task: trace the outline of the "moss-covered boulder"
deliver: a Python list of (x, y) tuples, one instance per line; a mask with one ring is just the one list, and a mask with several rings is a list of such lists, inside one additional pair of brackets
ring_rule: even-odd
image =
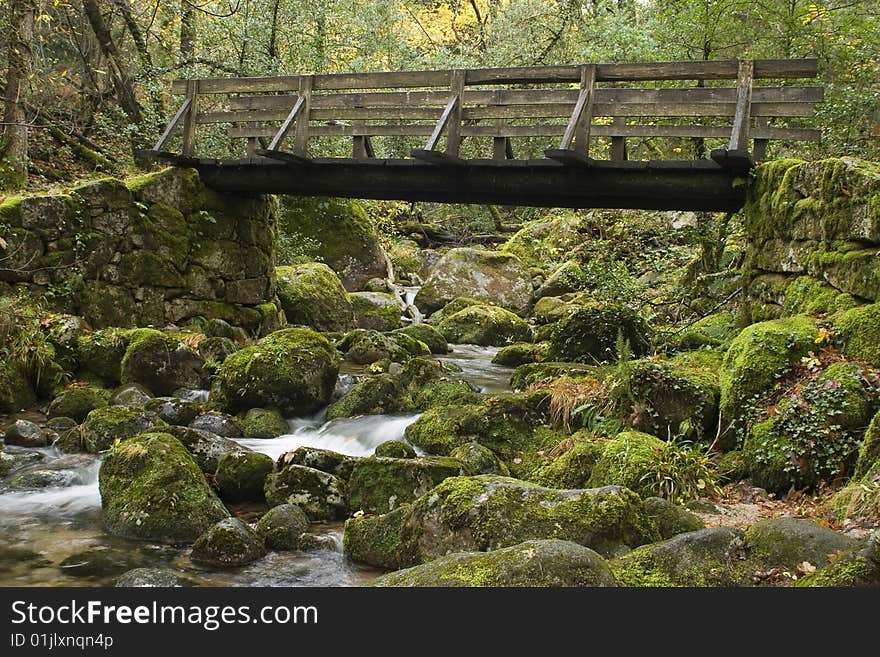
[(447, 341), (457, 344), (476, 344), (484, 346), (503, 346), (511, 343), (529, 341), (533, 338), (531, 329), (527, 323), (515, 314), (499, 306), (481, 305), (472, 305), (446, 317), (436, 326)]
[(413, 565), (426, 562), (452, 552), (494, 550), (532, 539), (553, 539), (570, 540), (593, 549), (606, 556), (659, 539), (656, 527), (646, 516), (639, 498), (631, 491), (618, 487), (563, 491), (544, 488), (522, 481), (489, 475), (473, 477), (451, 477), (415, 502), (403, 526), (399, 560), (402, 565)]
[(448, 455), (457, 447), (474, 441), (488, 448), (501, 459), (515, 476), (527, 478), (536, 467), (543, 462), (543, 454), (557, 445), (563, 437), (546, 426), (549, 421), (549, 401), (545, 392), (486, 396), (480, 404), (440, 406), (429, 409), (405, 430), (406, 440), (434, 455)]
[(849, 473), (856, 462), (863, 429), (869, 418), (869, 405), (862, 385), (863, 371), (858, 364), (842, 361), (829, 366), (818, 376), (807, 381), (793, 394), (783, 396), (777, 401), (774, 415), (752, 425), (743, 445), (744, 466), (754, 484), (773, 492), (783, 492), (792, 487), (811, 488)]
[(353, 292), (348, 296), (352, 306), (354, 317), (354, 325), (359, 328), (380, 331), (390, 331), (400, 328), (402, 321), (402, 310), (396, 298), (390, 294), (379, 292), (368, 292)]
[(677, 535), (665, 541), (641, 547), (610, 562), (611, 569), (619, 585), (633, 587), (686, 587), (741, 586), (750, 584), (755, 570), (747, 559), (744, 534), (741, 530), (725, 527), (717, 527), (698, 530)]
[(300, 447), (295, 450), (282, 454), (277, 461), (279, 469), (290, 464), (301, 465), (334, 475), (344, 481), (348, 480), (359, 457), (342, 454), (328, 450), (311, 447)]
[(801, 587), (875, 587), (880, 586), (880, 533), (875, 531), (862, 548), (854, 552), (850, 552), (840, 555), (828, 565), (797, 581), (796, 586)]
[(836, 319), (834, 329), (843, 347), (843, 353), (849, 358), (863, 360), (875, 367), (880, 367), (880, 302), (869, 305), (853, 308)]
[(378, 374), (367, 378), (359, 383), (341, 398), (329, 406), (325, 416), (328, 421), (343, 417), (350, 417), (359, 415), (392, 413), (413, 410), (413, 405), (407, 394), (405, 387), (401, 385), (399, 378), (389, 374)]
[(628, 342), (631, 353), (637, 357), (646, 354), (650, 348), (649, 330), (646, 324), (633, 310), (621, 304), (592, 302), (579, 307), (556, 325), (550, 337), (550, 346), (547, 356), (547, 360), (590, 363), (614, 360), (619, 356), (615, 352), (615, 346), (620, 335)]
[(212, 475), (216, 473), (220, 461), (225, 455), (251, 451), (234, 441), (225, 437), (221, 437), (204, 430), (178, 426), (163, 427), (164, 432), (171, 434), (181, 442), (204, 473)]
[(378, 445), (374, 451), (374, 456), (378, 457), (399, 458), (404, 458), (408, 459), (416, 457), (416, 453), (412, 446), (405, 442), (396, 440), (389, 440)]
[(381, 333), (375, 330), (363, 329), (357, 329), (346, 334), (337, 344), (337, 348), (345, 355), (345, 359), (356, 364), (365, 365), (382, 360), (388, 360), (394, 362), (403, 362), (415, 356), (430, 356), (430, 350), (424, 343), (413, 338), (408, 335), (399, 333)]
[(811, 276), (801, 276), (796, 278), (786, 287), (783, 308), (783, 315), (805, 314), (810, 315), (829, 314), (849, 310), (859, 304), (851, 294), (842, 293), (830, 285)]
[(602, 457), (605, 447), (606, 441), (593, 439), (584, 433), (580, 432), (572, 436), (570, 448), (536, 469), (531, 476), (530, 480), (545, 487), (563, 489), (587, 488), (593, 469)]
[(139, 383), (149, 389), (153, 394), (161, 396), (170, 395), (179, 388), (200, 389), (204, 385), (203, 360), (198, 353), (178, 338), (152, 329), (138, 329), (130, 333), (129, 344), (121, 363), (120, 377), (122, 383)]
[(286, 416), (309, 415), (329, 402), (335, 386), (339, 363), (338, 354), (326, 338), (308, 329), (291, 328), (272, 333), (256, 345), (245, 348), (228, 357), (218, 370), (212, 390), (213, 399), (228, 412), (233, 413), (252, 408), (277, 408)]
[[(723, 425), (728, 425), (740, 419), (752, 402), (773, 389), (779, 379), (788, 369), (811, 349), (815, 348), (818, 331), (814, 320), (805, 316), (795, 316), (788, 318), (758, 323), (745, 328), (733, 341), (724, 358), (720, 372), (720, 407)], [(726, 447), (731, 447), (729, 439)]]
[(266, 477), (264, 491), (266, 502), (272, 507), (287, 503), (297, 505), (309, 516), (310, 520), (330, 520), (341, 517), (345, 514), (346, 508), (345, 498), (346, 486), (343, 480), (331, 474), (312, 468), (300, 465), (291, 464), (285, 466), (279, 471), (270, 474)]
[(629, 370), (629, 388), (634, 404), (640, 411), (633, 416), (633, 427), (641, 431), (662, 437), (682, 435), (692, 439), (704, 438), (711, 440), (716, 436), (719, 393), (719, 375), (722, 355), (715, 351), (700, 351), (690, 354), (679, 354), (669, 360), (645, 359), (633, 363)]
[(274, 409), (253, 408), (238, 418), (238, 423), (241, 428), (243, 436), (247, 438), (256, 438), (271, 439), (289, 433), (289, 427), (281, 413)]
[(380, 514), (389, 512), (401, 505), (413, 501), (447, 478), (464, 474), (465, 465), (454, 459), (446, 457), (404, 458), (372, 457), (361, 459), (356, 463), (348, 483), (348, 506), (353, 511), (362, 511), (369, 514)]
[(120, 384), (120, 366), (128, 345), (128, 332), (117, 328), (108, 328), (85, 335), (80, 336), (77, 343), (77, 359), (80, 369), (79, 376), (85, 380), (92, 381), (106, 388), (112, 388)]
[(268, 549), (280, 551), (301, 549), (302, 545), (302, 537), (308, 529), (310, 524), (308, 517), (299, 507), (289, 504), (283, 504), (272, 508), (259, 519), (254, 530), (263, 540), (265, 545)]
[(526, 364), (518, 366), (513, 373), (510, 380), (511, 386), (514, 390), (525, 390), (537, 384), (542, 384), (550, 382), (564, 376), (571, 380), (600, 380), (601, 376), (600, 370), (596, 366), (577, 363), (559, 362), (543, 362)]
[(818, 568), (826, 565), (840, 553), (851, 551), (859, 544), (856, 540), (804, 518), (772, 518), (757, 522), (746, 530), (745, 537), (752, 556), (770, 568), (777, 567), (796, 573), (801, 565), (806, 562)]
[(681, 350), (693, 350), (705, 348), (711, 348), (728, 349), (732, 340), (738, 333), (735, 316), (730, 311), (712, 314), (702, 318), (689, 326), (677, 336), (676, 345)]
[(147, 400), (143, 407), (145, 411), (156, 413), (160, 418), (169, 424), (179, 426), (187, 426), (201, 414), (204, 410), (203, 404), (199, 402), (187, 400), (176, 397), (160, 397)]
[(122, 441), (145, 432), (165, 429), (168, 425), (153, 413), (114, 406), (97, 408), (89, 413), (79, 429), (81, 440), (82, 450), (92, 453), (98, 453), (108, 449), (117, 441)]
[(44, 447), (48, 444), (49, 438), (49, 434), (43, 430), (40, 426), (33, 422), (23, 419), (19, 419), (5, 426), (0, 436), (6, 445), (11, 445), (32, 448), (37, 448)]
[(505, 346), (493, 357), (492, 362), (494, 364), (510, 367), (516, 367), (528, 363), (533, 363), (542, 362), (546, 357), (549, 350), (549, 344), (544, 342), (537, 343), (516, 343)]
[(172, 543), (191, 543), (212, 525), (229, 516), (228, 512), (213, 492), (198, 466), (183, 446), (173, 436), (163, 433), (144, 433), (119, 443), (109, 451), (102, 462), (99, 477), (99, 486), (106, 528), (111, 533), (130, 538)]
[(281, 202), (281, 211), (279, 219), (279, 250), (278, 259), (281, 264), (291, 264), (298, 259), (322, 261), (338, 274), (344, 286), (348, 291), (361, 289), (369, 279), (386, 276), (386, 262), (377, 234), (370, 224), (363, 208), (357, 201), (333, 198), (282, 197)]
[(266, 552), (262, 539), (247, 525), (238, 518), (227, 518), (216, 523), (197, 539), (193, 545), (190, 557), (194, 564), (215, 568), (229, 568), (241, 566), (258, 560), (264, 556)]
[(663, 441), (651, 435), (635, 431), (629, 431), (620, 434), (604, 445), (601, 456), (592, 469), (588, 486), (593, 487), (613, 485), (624, 486), (640, 493), (648, 494), (650, 490), (646, 477), (652, 473), (652, 458), (664, 445)]
[(266, 477), (274, 470), (274, 463), (271, 457), (264, 454), (248, 451), (237, 451), (227, 453), (220, 458), (215, 476), (215, 482), (221, 498), (229, 503), (252, 502), (260, 502), (264, 500), (264, 489)]
[(389, 513), (377, 516), (360, 515), (346, 519), (343, 537), (343, 551), (354, 562), (376, 567), (395, 570), (402, 567), (400, 559), (401, 553), (401, 537), (404, 523), (410, 513), (411, 505), (402, 505)]
[(682, 533), (697, 531), (706, 527), (705, 523), (696, 515), (664, 498), (656, 497), (649, 497), (644, 500), (643, 506), (647, 514), (655, 523), (662, 537), (667, 539)]
[(569, 541), (555, 540), (532, 540), (486, 553), (480, 552), (467, 552), (448, 555), (427, 563), (385, 575), (373, 581), (372, 586), (393, 587), (614, 587), (616, 583), (607, 562), (593, 550)]
[(423, 386), (417, 389), (412, 396), (413, 405), (416, 409), (425, 410), (439, 406), (477, 404), (484, 398), (474, 385), (466, 381), (460, 380), (440, 380)]
[(14, 413), (34, 406), (37, 401), (36, 395), (23, 369), (16, 365), (4, 359), (0, 364), (0, 413)]
[(538, 268), (545, 272), (551, 271), (567, 260), (573, 250), (583, 244), (585, 226), (582, 217), (577, 213), (570, 211), (555, 212), (524, 224), (499, 250), (514, 254), (528, 267)]
[(209, 411), (196, 416), (189, 424), (190, 428), (206, 431), (218, 436), (228, 438), (243, 437), (243, 430), (237, 418), (221, 412), (215, 411)]
[(125, 407), (131, 409), (144, 409), (150, 400), (154, 399), (153, 395), (148, 389), (141, 385), (136, 383), (126, 385), (122, 386), (115, 391), (109, 402), (110, 405)]
[(47, 411), (47, 417), (69, 417), (81, 423), (91, 410), (107, 406), (110, 396), (110, 392), (101, 388), (87, 385), (75, 385), (71, 384), (66, 387), (63, 392), (54, 399), (50, 404)]
[(346, 331), (354, 327), (354, 311), (347, 293), (340, 280), (330, 267), (322, 263), (309, 263), (300, 265), (280, 267), (276, 268), (276, 291), (288, 323), (303, 325), (318, 331)]
[(464, 473), (469, 475), (492, 474), (504, 476), (510, 476), (510, 471), (506, 464), (491, 450), (475, 441), (472, 441), (458, 446), (450, 452), (450, 457), (464, 464)]
[(396, 329), (395, 332), (404, 334), (427, 345), (432, 354), (445, 354), (450, 353), (451, 349), (442, 333), (433, 326), (426, 323), (420, 323), (410, 325), (400, 329)]
[(514, 254), (467, 247), (448, 250), (435, 266), (416, 298), (417, 307), (428, 313), (438, 310), (457, 297), (464, 296), (505, 307), (521, 315), (525, 313), (531, 300), (533, 289), (530, 273)]

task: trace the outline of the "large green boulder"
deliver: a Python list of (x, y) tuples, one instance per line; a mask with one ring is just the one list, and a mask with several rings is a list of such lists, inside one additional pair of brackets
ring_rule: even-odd
[(262, 539), (247, 525), (238, 518), (226, 518), (215, 524), (199, 537), (193, 545), (190, 557), (194, 564), (217, 568), (229, 568), (241, 566), (255, 561), (263, 557), (266, 552)]
[(338, 277), (325, 263), (309, 263), (300, 265), (280, 267), (276, 268), (276, 291), (288, 323), (303, 325), (318, 331), (345, 331), (354, 327), (354, 311), (346, 291)]
[(372, 586), (395, 587), (614, 587), (616, 583), (607, 562), (593, 550), (569, 541), (555, 540), (532, 540), (490, 552), (467, 552), (452, 554), (421, 565), (387, 574), (373, 581)]
[(880, 584), (880, 533), (875, 531), (862, 548), (856, 551), (842, 554), (828, 565), (797, 581), (796, 586), (801, 587), (871, 587), (876, 589)]
[(447, 478), (464, 474), (465, 464), (454, 459), (446, 457), (401, 458), (372, 457), (359, 460), (355, 465), (348, 483), (348, 507), (354, 511), (362, 511), (369, 514), (380, 514), (389, 512), (401, 505), (415, 500)]
[(550, 337), (550, 348), (547, 355), (547, 360), (592, 363), (616, 360), (621, 355), (616, 353), (617, 338), (621, 337), (628, 342), (631, 354), (638, 356), (646, 354), (650, 348), (649, 330), (646, 324), (633, 310), (621, 304), (592, 302), (581, 306), (568, 315), (555, 326)]
[(450, 353), (451, 349), (442, 333), (433, 326), (426, 323), (421, 323), (417, 324), (412, 324), (403, 328), (397, 329), (393, 332), (404, 334), (427, 345), (432, 354), (445, 354)]
[(267, 548), (274, 550), (293, 550), (300, 549), (303, 545), (303, 536), (309, 527), (309, 518), (299, 507), (289, 504), (283, 504), (269, 509), (260, 519), (255, 528), (256, 533), (262, 538)]
[(682, 533), (695, 531), (705, 528), (705, 523), (697, 516), (686, 509), (671, 502), (665, 498), (655, 497), (649, 497), (644, 500), (643, 507), (650, 518), (655, 522), (662, 538), (667, 539)]
[(252, 408), (275, 407), (286, 416), (301, 416), (313, 413), (330, 401), (338, 373), (339, 361), (336, 351), (324, 337), (308, 329), (290, 328), (272, 333), (256, 345), (245, 348), (228, 357), (218, 370), (212, 390), (212, 398), (228, 412), (233, 413)]
[(365, 283), (375, 277), (384, 277), (387, 272), (385, 256), (380, 245), (378, 235), (369, 222), (363, 208), (357, 201), (335, 198), (311, 198), (286, 196), (281, 198), (281, 211), (279, 219), (279, 248), (278, 259), (281, 264), (291, 264), (298, 260), (322, 261), (338, 274), (345, 288), (350, 291), (362, 289)]
[(593, 487), (613, 485), (624, 486), (641, 494), (650, 494), (649, 478), (652, 473), (653, 456), (664, 447), (664, 442), (651, 435), (635, 431), (628, 431), (617, 435), (613, 440), (607, 442), (602, 451), (602, 455), (592, 468), (587, 485)]
[(583, 220), (577, 213), (570, 211), (554, 212), (554, 213), (526, 223), (504, 244), (500, 247), (501, 251), (516, 255), (528, 267), (538, 268), (546, 272), (556, 268), (568, 259), (573, 250), (584, 243)]
[(82, 450), (92, 453), (99, 453), (109, 448), (117, 441), (121, 441), (145, 432), (165, 429), (168, 425), (154, 413), (115, 406), (109, 406), (96, 409), (90, 412), (79, 428)]
[(804, 518), (783, 517), (766, 519), (756, 523), (746, 530), (745, 536), (751, 555), (769, 567), (782, 568), (791, 572), (796, 572), (804, 561), (816, 567), (824, 567), (839, 554), (854, 550), (860, 543), (854, 539)]
[(277, 462), (279, 468), (292, 464), (300, 465), (333, 475), (344, 481), (348, 481), (355, 465), (360, 458), (323, 449), (311, 447), (300, 447), (295, 450), (283, 454)]
[(528, 324), (515, 314), (499, 306), (483, 305), (472, 305), (445, 317), (436, 327), (447, 341), (457, 344), (476, 344), (484, 346), (502, 346), (513, 343), (532, 340), (532, 331)]
[(242, 435), (247, 438), (254, 438), (271, 439), (289, 433), (289, 426), (281, 414), (276, 409), (268, 409), (254, 408), (247, 411), (242, 417), (238, 418), (238, 423), (241, 427)]
[(359, 415), (392, 413), (412, 410), (413, 406), (398, 378), (389, 374), (379, 374), (370, 377), (360, 382), (341, 398), (328, 407), (325, 417), (328, 421), (343, 417), (351, 417)]
[(490, 475), (472, 477), (453, 477), (446, 480), (414, 503), (403, 525), (399, 558), (401, 565), (407, 566), (426, 562), (452, 552), (494, 550), (532, 539), (554, 539), (569, 540), (591, 548), (604, 555), (612, 555), (659, 539), (657, 527), (647, 518), (638, 495), (620, 486), (580, 490), (559, 490), (543, 488), (523, 481)]
[(448, 250), (437, 263), (416, 298), (417, 307), (428, 313), (438, 310), (457, 297), (465, 296), (504, 307), (524, 316), (531, 300), (533, 288), (530, 274), (518, 257), (510, 253), (467, 247)]
[(228, 452), (220, 458), (215, 476), (215, 482), (221, 498), (230, 503), (251, 502), (262, 502), (264, 498), (264, 490), (265, 480), (274, 468), (274, 462), (268, 455), (247, 451)]
[(815, 348), (818, 331), (814, 320), (804, 315), (758, 323), (745, 328), (733, 341), (725, 355), (719, 375), (720, 389), (720, 408), (723, 426), (739, 421), (750, 405), (771, 391), (784, 373), (811, 349)]
[(249, 450), (230, 438), (218, 436), (208, 431), (180, 426), (170, 426), (162, 429), (162, 431), (170, 434), (179, 440), (191, 455), (204, 473), (214, 475), (218, 468), (220, 460), (227, 454), (249, 452)]
[(116, 328), (107, 328), (85, 335), (81, 335), (77, 342), (77, 359), (80, 369), (79, 375), (83, 379), (94, 382), (104, 387), (112, 388), (120, 384), (120, 366), (129, 342), (128, 336), (129, 332)]
[(37, 401), (36, 395), (23, 369), (4, 359), (0, 364), (0, 413), (14, 413), (34, 406)]
[(331, 474), (309, 467), (294, 464), (290, 464), (283, 467), (280, 471), (271, 473), (266, 477), (264, 491), (266, 502), (272, 507), (287, 503), (299, 506), (311, 520), (330, 520), (344, 516), (346, 509), (345, 497), (346, 486), (343, 480)]
[(545, 342), (537, 343), (516, 343), (508, 345), (499, 350), (492, 360), (493, 364), (509, 367), (517, 367), (523, 364), (540, 362), (544, 360), (549, 349), (549, 344)]
[(582, 432), (572, 436), (573, 444), (565, 451), (535, 470), (529, 480), (546, 487), (564, 489), (587, 488), (593, 469), (602, 457), (605, 446), (605, 441), (593, 440)]
[(379, 516), (359, 514), (346, 520), (344, 528), (343, 543), (343, 551), (354, 562), (380, 568), (395, 570), (402, 567), (401, 560), (401, 537), (404, 523), (407, 519), (410, 512), (410, 505), (403, 505), (388, 513)]
[(345, 355), (345, 359), (356, 364), (365, 365), (382, 360), (388, 360), (394, 362), (402, 362), (416, 356), (430, 356), (430, 349), (422, 342), (403, 333), (381, 333), (377, 331), (368, 329), (355, 329), (344, 336), (337, 344), (337, 348)]
[(68, 385), (50, 404), (47, 411), (47, 417), (69, 417), (79, 422), (83, 421), (91, 410), (107, 406), (111, 393), (104, 389), (86, 385)]
[(354, 292), (349, 295), (349, 299), (352, 305), (354, 317), (354, 325), (359, 328), (380, 331), (389, 331), (397, 329), (401, 326), (402, 309), (397, 300), (393, 295), (381, 292), (363, 291), (365, 292)]
[(834, 329), (843, 346), (843, 353), (849, 358), (863, 360), (875, 367), (880, 367), (880, 303), (876, 303), (851, 309), (835, 320)]
[(204, 361), (200, 355), (180, 339), (152, 329), (139, 329), (131, 332), (127, 349), (121, 363), (121, 383), (139, 383), (158, 396), (166, 396), (181, 388), (192, 389), (202, 389), (205, 379), (203, 371)]
[(104, 515), (104, 525), (110, 533), (129, 538), (171, 543), (191, 543), (215, 523), (229, 516), (228, 512), (213, 492), (198, 466), (180, 442), (171, 435), (163, 433), (145, 433), (121, 442), (108, 452), (102, 462), (99, 475), (99, 487)]

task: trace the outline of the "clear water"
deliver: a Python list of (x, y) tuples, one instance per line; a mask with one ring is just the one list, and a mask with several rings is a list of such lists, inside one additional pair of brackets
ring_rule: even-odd
[[(51, 448), (32, 450), (10, 448), (10, 452), (38, 454), (42, 459), (16, 470), (13, 474), (36, 469), (71, 470), (73, 485), (48, 487), (38, 490), (15, 491), (4, 488), (4, 480), (0, 479), (0, 586), (110, 586), (121, 573), (136, 567), (163, 567), (171, 570), (198, 586), (357, 586), (371, 581), (380, 571), (352, 563), (342, 552), (342, 523), (313, 523), (310, 532), (330, 537), (335, 548), (312, 551), (273, 552), (254, 564), (232, 570), (214, 571), (197, 567), (189, 560), (189, 550), (114, 537), (103, 531), (98, 480), (100, 460), (96, 457), (65, 455)], [(417, 419), (419, 414), (366, 416), (323, 422), (323, 412), (313, 417), (289, 420), (290, 433), (274, 439), (238, 441), (252, 449), (275, 458), (300, 446), (322, 448), (354, 456), (369, 456), (382, 441), (403, 439), (405, 428)], [(508, 390), (509, 369), (489, 363), (498, 349), (461, 345), (445, 358), (463, 368), (458, 377), (472, 382), (489, 393)], [(207, 391), (177, 391), (179, 397), (206, 400)], [(341, 377), (338, 395), (349, 389), (354, 382)], [(251, 514), (260, 509), (239, 509)]]

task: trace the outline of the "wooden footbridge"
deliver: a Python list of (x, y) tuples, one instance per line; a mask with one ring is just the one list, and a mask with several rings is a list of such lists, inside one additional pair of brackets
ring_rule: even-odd
[[(171, 92), (183, 96), (182, 105), (153, 149), (143, 154), (197, 169), (205, 184), (220, 191), (423, 201), (582, 208), (623, 208), (734, 211), (743, 205), (750, 167), (766, 157), (768, 140), (817, 141), (818, 130), (777, 125), (793, 117), (810, 117), (823, 97), (822, 87), (785, 85), (786, 80), (816, 77), (815, 59), (571, 65), (463, 70), (300, 75), (280, 77), (175, 80)], [(685, 150), (695, 152), (689, 139), (723, 146), (709, 151), (710, 158), (682, 160), (629, 160), (627, 139), (685, 139)], [(555, 147), (537, 150), (544, 157), (517, 158), (517, 150), (533, 154), (541, 144)], [(179, 131), (179, 153), (169, 150)], [(226, 157), (206, 157), (220, 146)], [(411, 148), (415, 139), (425, 140), (422, 148)], [(340, 139), (348, 143), (343, 154)]]

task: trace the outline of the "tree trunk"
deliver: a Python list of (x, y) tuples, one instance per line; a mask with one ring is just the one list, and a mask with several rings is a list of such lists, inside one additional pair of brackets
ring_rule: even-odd
[(195, 44), (197, 36), (196, 29), (196, 10), (189, 0), (180, 0), (181, 4), (181, 14), (179, 48), (179, 65), (185, 66), (191, 63), (195, 55)]
[(27, 89), (31, 72), (33, 55), (31, 45), (33, 39), (34, 7), (31, 0), (9, 0), (8, 5), (9, 35), (6, 86), (4, 98), (5, 108), (3, 119), (3, 137), (0, 141), (0, 189), (19, 190), (26, 187), (28, 176), (28, 128), (26, 124), (25, 108)]
[(141, 124), (143, 120), (142, 109), (134, 93), (133, 85), (124, 59), (120, 54), (113, 40), (101, 13), (97, 0), (83, 0), (83, 9), (98, 41), (101, 52), (107, 62), (113, 84), (121, 107), (131, 121), (137, 124)]
[(275, 0), (273, 4), (272, 19), (267, 54), (273, 66), (276, 66), (277, 50), (278, 18), (280, 6), (280, 0)]

